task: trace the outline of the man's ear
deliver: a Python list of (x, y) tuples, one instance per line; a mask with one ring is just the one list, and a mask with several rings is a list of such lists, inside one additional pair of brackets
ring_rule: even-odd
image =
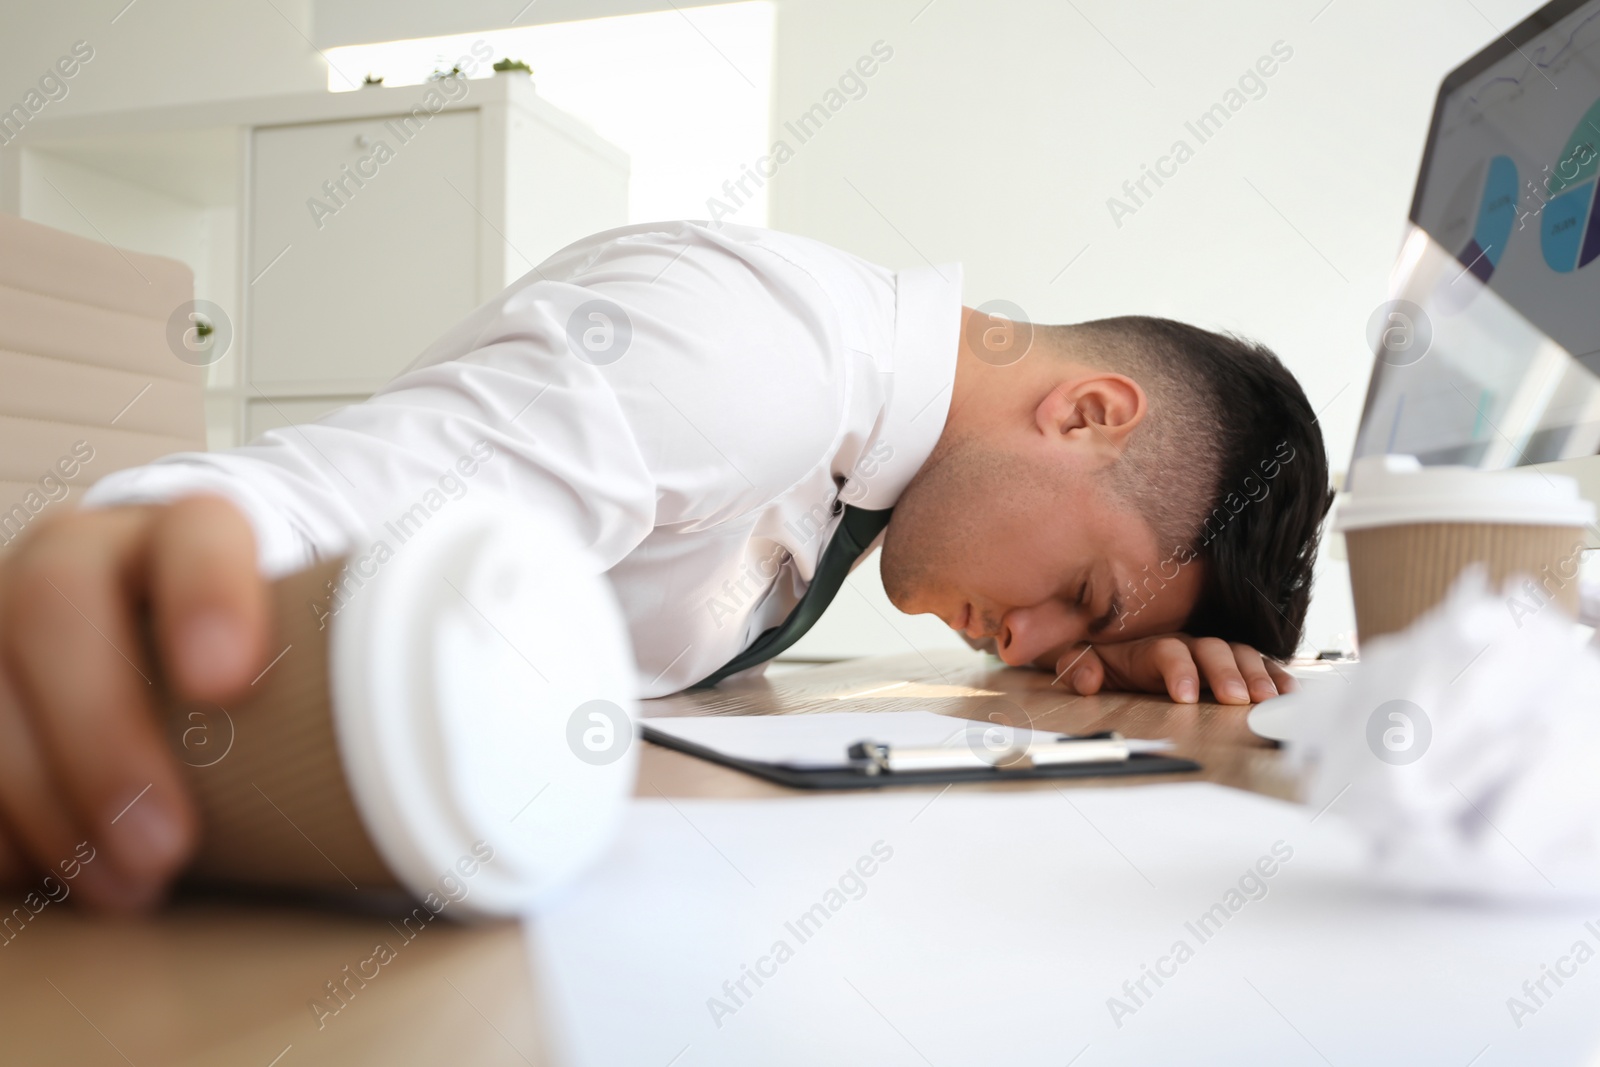
[(1111, 453), (1103, 458), (1111, 461), (1124, 450), (1128, 436), (1147, 414), (1148, 402), (1143, 389), (1133, 380), (1123, 375), (1109, 372), (1094, 372), (1060, 382), (1039, 402), (1035, 415), (1038, 429), (1048, 437)]

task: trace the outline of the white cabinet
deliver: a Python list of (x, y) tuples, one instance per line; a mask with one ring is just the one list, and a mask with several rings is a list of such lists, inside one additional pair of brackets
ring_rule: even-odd
[(231, 446), (271, 427), (306, 419), (365, 396), (399, 371), (450, 326), (567, 242), (627, 222), (628, 158), (581, 123), (538, 97), (526, 75), (503, 75), (452, 86), (449, 94), (428, 85), (268, 98), (39, 121), (0, 155), (0, 209), (115, 245), (184, 259), (196, 272), (196, 297), (216, 305), (232, 330), (232, 348), (208, 373), (208, 425), (211, 447)]
[(478, 304), (479, 219), (466, 197), (477, 194), (477, 115), (469, 111), (434, 115), (406, 144), (396, 138), (397, 117), (263, 128), (253, 131), (251, 158), (252, 193), (248, 220), (249, 346), (252, 383), (276, 394), (326, 388), (361, 393), (390, 378), (415, 355), (419, 339), (436, 337)]

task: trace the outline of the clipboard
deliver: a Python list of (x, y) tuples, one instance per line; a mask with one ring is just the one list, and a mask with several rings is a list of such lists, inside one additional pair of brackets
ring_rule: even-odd
[[(1130, 742), (1114, 734), (1078, 735), (1042, 735), (1049, 739), (994, 753), (992, 760), (974, 757), (972, 748), (956, 745), (940, 749), (895, 747), (873, 741), (871, 723), (884, 715), (925, 713), (880, 713), (857, 717), (833, 745), (838, 756), (827, 764), (805, 766), (786, 761), (745, 757), (657, 728), (648, 720), (639, 724), (643, 740), (792, 788), (808, 790), (855, 790), (970, 782), (992, 782), (1191, 773), (1201, 768), (1195, 761), (1150, 751), (1130, 751), (1121, 759), (1096, 759), (1100, 747), (1120, 744), (1123, 749), (1148, 743)], [(1090, 758), (1035, 763), (1029, 754), (1078, 744)], [(937, 716), (940, 720), (949, 719), (951, 733), (990, 727), (988, 723)], [(948, 766), (932, 766), (940, 752), (949, 753)], [(749, 716), (740, 718), (773, 720), (775, 716)]]

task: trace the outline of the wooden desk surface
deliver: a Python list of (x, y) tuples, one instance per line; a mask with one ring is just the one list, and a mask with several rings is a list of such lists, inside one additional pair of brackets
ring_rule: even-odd
[[(432, 924), (406, 943), (387, 919), (276, 905), (189, 900), (144, 921), (88, 917), (67, 906), (50, 904), (0, 949), (0, 1059), (8, 1064), (117, 1065), (245, 1065), (275, 1067), (332, 1064), (547, 1064), (535, 993), (519, 928), (509, 923), (472, 927)], [(1244, 708), (1188, 705), (1124, 694), (1077, 698), (1038, 672), (1000, 669), (980, 654), (952, 653), (907, 654), (785, 672), (766, 680), (646, 702), (645, 716), (918, 709), (1070, 733), (1117, 729), (1134, 738), (1167, 737), (1205, 769), (1195, 777), (1284, 797), (1294, 791), (1275, 750), (1247, 731)], [(648, 744), (642, 754), (638, 796), (745, 797), (794, 795), (781, 787)], [(399, 948), (340, 1011), (319, 1021), (309, 1003), (372, 955), (379, 941)], [(1110, 779), (976, 787), (1010, 789), (1108, 785)], [(1114, 783), (1132, 786), (1151, 778), (1123, 778)]]

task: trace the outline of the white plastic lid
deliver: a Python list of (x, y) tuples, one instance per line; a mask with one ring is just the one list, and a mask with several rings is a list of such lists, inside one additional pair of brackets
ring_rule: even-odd
[(630, 643), (612, 588), (572, 537), (520, 504), (484, 494), (452, 502), (403, 544), (385, 533), (387, 554), (359, 552), (345, 570), (355, 587), (333, 618), (329, 657), (335, 726), (343, 766), (364, 825), (391, 871), (416, 897), (444, 899), (455, 917), (520, 914), (595, 859), (613, 838), (633, 790), (637, 757), (635, 672)]
[(1528, 470), (1483, 471), (1459, 466), (1423, 467), (1413, 455), (1365, 456), (1353, 464), (1350, 480), (1352, 493), (1341, 501), (1334, 520), (1334, 530), (1345, 531), (1404, 524), (1480, 522), (1484, 523), (1581, 527), (1595, 521), (1595, 504), (1580, 497), (1575, 478)]

